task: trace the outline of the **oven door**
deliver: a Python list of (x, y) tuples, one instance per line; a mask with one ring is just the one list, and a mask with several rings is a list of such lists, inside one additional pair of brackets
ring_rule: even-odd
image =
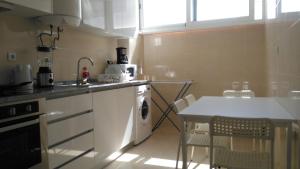
[(26, 169), (37, 164), (41, 162), (41, 148), (40, 135), (40, 131), (39, 116), (34, 116), (36, 117), (32, 117), (1, 123), (0, 126), (0, 160), (1, 168), (6, 169)]

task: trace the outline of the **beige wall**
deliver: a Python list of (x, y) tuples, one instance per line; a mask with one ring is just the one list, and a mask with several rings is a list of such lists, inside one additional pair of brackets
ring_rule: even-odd
[(300, 90), (300, 46), (299, 48), (300, 40), (300, 22), (299, 24), (300, 15), (292, 16), (294, 15), (287, 15), (281, 17), (274, 20), (269, 20), (266, 24), (266, 36), (267, 48), (268, 70), (269, 94), (275, 96), (287, 96), (289, 91), (296, 90)]
[[(288, 94), (292, 91), (300, 91), (300, 46), (299, 48), (300, 40), (300, 17), (299, 13), (292, 13), (285, 15), (283, 15), (273, 20), (266, 21), (266, 39), (268, 71), (268, 92), (269, 96), (274, 96), (282, 106), (286, 108), (292, 115), (298, 119), (300, 119), (300, 92), (297, 96)], [(299, 137), (294, 137), (294, 141), (299, 144), (293, 144), (292, 151), (293, 149), (293, 159), (294, 163), (292, 168), (299, 168), (295, 165), (299, 165), (299, 146), (300, 142)], [(284, 140), (280, 142), (279, 154), (284, 154), (285, 150), (285, 133), (282, 129), (277, 136), (278, 140)], [(280, 163), (280, 161), (286, 161), (278, 158), (277, 156), (276, 163), (277, 168), (284, 168), (285, 163)]]
[[(265, 44), (265, 32), (264, 25), (251, 25), (245, 26), (190, 31), (173, 33), (166, 33), (147, 35), (144, 36), (144, 73), (153, 79), (160, 80), (185, 80), (189, 79), (194, 81), (190, 91), (197, 97), (215, 95), (222, 95), (223, 90), (227, 89), (231, 89), (231, 83), (234, 81), (249, 81), (251, 89), (255, 92), (257, 96), (265, 96), (267, 86)], [(163, 95), (170, 101), (174, 98), (179, 86), (173, 85), (159, 85)], [(154, 118), (155, 122), (158, 117), (157, 109), (153, 106)]]
[[(88, 68), (93, 76), (104, 71), (106, 59), (108, 55), (114, 59), (116, 55), (115, 48), (118, 44), (116, 39), (104, 37), (97, 35), (76, 30), (76, 28), (64, 27), (64, 31), (61, 35), (61, 39), (57, 43), (58, 49), (54, 51), (54, 61), (53, 70), (56, 80), (68, 80), (75, 79), (77, 61), (79, 57), (87, 56), (92, 57), (95, 62), (95, 66)], [(34, 73), (38, 72), (36, 66), (37, 64), (36, 60), (37, 56), (36, 47), (38, 45), (37, 36), (37, 31), (42, 28), (31, 21), (26, 19), (10, 16), (0, 16), (0, 73), (6, 70), (10, 67), (16, 64), (31, 64), (34, 68)], [(6, 59), (6, 53), (9, 51), (13, 51), (17, 53), (17, 62), (8, 62)], [(7, 78), (2, 76), (0, 78), (0, 84)], [(83, 64), (90, 65), (87, 62)], [(5, 75), (7, 73), (2, 73), (1, 75)]]

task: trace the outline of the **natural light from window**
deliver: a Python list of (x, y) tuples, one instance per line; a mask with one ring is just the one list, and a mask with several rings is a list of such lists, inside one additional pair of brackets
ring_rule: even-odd
[(212, 20), (218, 19), (233, 18), (240, 17), (249, 16), (249, 0), (197, 0), (197, 20), (199, 21)]
[(147, 28), (160, 26), (176, 24), (185, 23), (186, 21), (186, 0), (143, 0), (143, 16), (144, 18), (143, 27)]
[(125, 162), (129, 162), (137, 158), (138, 157), (140, 156), (138, 154), (134, 154), (126, 153), (124, 154), (117, 159), (116, 161)]
[[(159, 158), (151, 158), (144, 163), (144, 164), (149, 165), (164, 167), (171, 168), (175, 168), (176, 164), (176, 160), (172, 160)], [(188, 167), (188, 169), (193, 169), (199, 164), (192, 162), (191, 162)], [(182, 161), (179, 161), (178, 166), (179, 169), (182, 168)], [(203, 168), (198, 168), (201, 169)], [(205, 169), (207, 169), (206, 167)]]
[(277, 7), (276, 2), (276, 0), (266, 0), (267, 8), (267, 19), (272, 19), (276, 18), (276, 5)]
[[(130, 166), (134, 165), (141, 166), (155, 166), (156, 169), (158, 167), (163, 168), (175, 168), (176, 164), (176, 160), (170, 159), (160, 158), (152, 157), (148, 158), (144, 156), (142, 156), (138, 154), (125, 153), (121, 155), (120, 154), (120, 152), (115, 152), (117, 153), (113, 153), (113, 156), (118, 155), (120, 155), (116, 160), (117, 162), (126, 163), (130, 163)], [(205, 163), (202, 163), (190, 162), (188, 166), (188, 169), (209, 169), (209, 165)], [(178, 161), (178, 168), (181, 169), (182, 167), (182, 161)], [(146, 167), (144, 168), (148, 168), (150, 167)]]
[(255, 20), (259, 20), (263, 19), (263, 0), (255, 0), (255, 4), (253, 5), (255, 5), (254, 10), (255, 10), (254, 17)]
[(281, 6), (282, 8), (281, 9), (283, 13), (294, 12), (299, 12), (300, 10), (300, 0), (281, 0), (282, 5)]

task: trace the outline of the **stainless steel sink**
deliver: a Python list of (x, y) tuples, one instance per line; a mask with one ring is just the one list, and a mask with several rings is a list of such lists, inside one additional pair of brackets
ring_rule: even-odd
[(112, 84), (110, 83), (103, 83), (95, 82), (83, 84), (77, 85), (75, 81), (64, 81), (62, 82), (58, 82), (54, 85), (57, 87), (77, 87), (82, 88), (86, 87), (90, 88), (103, 86)]

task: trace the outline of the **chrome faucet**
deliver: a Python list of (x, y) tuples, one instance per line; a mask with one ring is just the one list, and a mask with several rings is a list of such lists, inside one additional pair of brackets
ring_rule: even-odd
[(80, 84), (80, 77), (79, 72), (80, 62), (83, 60), (89, 60), (92, 66), (94, 66), (94, 61), (89, 57), (83, 57), (79, 58), (77, 65), (77, 74), (76, 85), (79, 86)]

